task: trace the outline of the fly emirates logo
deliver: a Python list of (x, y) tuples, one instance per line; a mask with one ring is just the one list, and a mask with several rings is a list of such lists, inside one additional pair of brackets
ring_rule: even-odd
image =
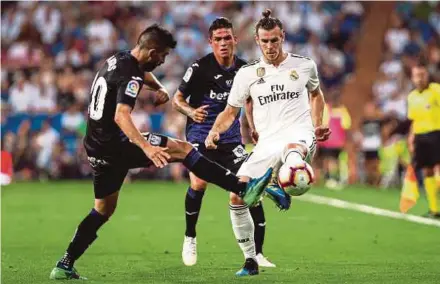
[(258, 98), (260, 105), (264, 105), (270, 103), (281, 100), (285, 100), (296, 99), (299, 97), (300, 93), (301, 92), (297, 92), (285, 91), (285, 87), (284, 85), (280, 85), (276, 84), (278, 85), (271, 85), (271, 92), (273, 93), (265, 96), (258, 96)]

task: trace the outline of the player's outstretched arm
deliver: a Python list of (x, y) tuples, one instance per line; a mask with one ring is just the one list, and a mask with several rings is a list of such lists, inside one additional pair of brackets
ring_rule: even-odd
[(197, 123), (201, 123), (205, 120), (208, 113), (205, 109), (210, 106), (206, 105), (205, 105), (195, 109), (189, 105), (185, 98), (184, 94), (179, 90), (177, 90), (173, 98), (172, 103), (174, 109), (178, 111), (188, 117), (189, 117)]
[(240, 108), (232, 106), (228, 104), (224, 110), (218, 115), (216, 120), (205, 141), (205, 146), (209, 149), (216, 149), (217, 147), (216, 143), (219, 139), (221, 134), (228, 130), (232, 124), (235, 118), (239, 114)]
[(145, 72), (144, 75), (144, 84), (147, 88), (148, 89), (156, 92), (155, 105), (160, 105), (165, 103), (169, 101), (170, 97), (168, 92), (166, 89), (154, 75), (153, 73), (149, 72)]
[(130, 140), (131, 142), (135, 144), (142, 149), (148, 158), (151, 159), (156, 166), (161, 168), (167, 165), (170, 158), (169, 154), (165, 152), (168, 149), (159, 147), (153, 146), (146, 140), (135, 126), (133, 122), (130, 114), (132, 109), (128, 104), (118, 103), (116, 110), (114, 120), (119, 127)]
[(313, 124), (315, 128), (315, 134), (318, 141), (324, 141), (328, 139), (331, 133), (330, 129), (326, 126), (323, 125), (323, 116), (325, 104), (325, 101), (323, 93), (319, 86), (314, 90), (310, 92), (311, 97), (310, 101), (311, 105), (311, 112)]

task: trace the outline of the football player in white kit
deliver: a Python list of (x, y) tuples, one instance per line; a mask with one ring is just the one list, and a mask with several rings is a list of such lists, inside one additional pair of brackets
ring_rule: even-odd
[[(282, 45), (285, 38), (285, 34), (280, 20), (270, 16), (271, 11), (267, 9), (263, 14), (263, 18), (257, 23), (255, 39), (263, 54), (261, 58), (242, 67), (236, 75), (228, 100), (228, 105), (223, 112), (219, 114), (205, 142), (207, 148), (216, 148), (216, 143), (220, 134), (227, 130), (234, 119), (249, 97), (253, 102), (253, 119), (258, 137), (258, 143), (248, 158), (243, 164), (237, 174), (242, 178), (249, 178), (261, 176), (267, 168), (274, 166), (274, 177), (277, 176), (276, 168), (287, 162), (306, 161), (310, 162), (316, 147), (316, 140), (323, 141), (327, 139), (331, 133), (330, 129), (322, 124), (323, 113), (325, 104), (324, 96), (320, 88), (316, 63), (311, 59), (283, 51)], [(275, 182), (265, 190), (281, 210), (290, 208), (290, 197)]]

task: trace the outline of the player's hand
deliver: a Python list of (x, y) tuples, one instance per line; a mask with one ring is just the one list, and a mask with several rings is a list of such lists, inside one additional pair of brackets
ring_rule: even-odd
[(251, 129), (251, 130), (250, 134), (252, 139), (252, 142), (255, 146), (258, 142), (259, 136), (258, 132), (254, 129)]
[(168, 92), (165, 88), (162, 88), (155, 92), (155, 98), (154, 105), (157, 106), (164, 104), (169, 101), (170, 97), (170, 96)]
[(161, 168), (165, 167), (168, 163), (168, 160), (172, 157), (165, 151), (169, 149), (167, 148), (160, 147), (154, 146), (148, 146), (143, 149), (143, 150), (147, 157), (154, 163), (156, 167)]
[(217, 142), (218, 142), (220, 138), (220, 134), (218, 132), (210, 131), (208, 135), (205, 140), (205, 147), (208, 149), (217, 149)]
[(204, 105), (196, 109), (194, 109), (190, 116), (192, 120), (193, 120), (197, 123), (203, 123), (206, 118), (208, 114), (209, 113), (205, 110), (210, 106), (208, 105)]
[(317, 141), (326, 141), (329, 137), (331, 135), (331, 131), (329, 127), (321, 125), (315, 128), (315, 134)]

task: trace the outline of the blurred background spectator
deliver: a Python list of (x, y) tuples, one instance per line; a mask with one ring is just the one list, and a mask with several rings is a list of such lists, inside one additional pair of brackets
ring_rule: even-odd
[[(378, 147), (379, 161), (368, 162), (372, 165), (380, 161), (380, 172), (374, 175), (382, 175), (381, 183), (384, 188), (392, 184), (400, 184), (402, 179), (402, 172), (410, 160), (406, 140), (408, 129), (401, 131), (392, 131), (398, 126), (405, 122), (407, 113), (407, 96), (414, 87), (410, 79), (410, 69), (421, 57), (429, 62), (429, 69), (432, 82), (440, 82), (440, 37), (439, 30), (440, 20), (439, 16), (440, 4), (436, 2), (397, 2), (390, 17), (390, 25), (385, 33), (382, 60), (378, 71), (378, 75), (372, 87), (372, 101), (367, 105), (375, 105), (379, 107), (376, 116), (381, 118), (375, 122), (375, 129), (380, 129), (380, 140), (376, 138), (376, 143)], [(367, 167), (365, 176), (369, 177), (376, 170), (376, 166)], [(369, 154), (364, 152), (362, 159), (367, 162)], [(376, 176), (373, 183), (377, 182)], [(369, 119), (368, 125), (372, 123)]]
[(332, 135), (326, 141), (318, 143), (318, 151), (315, 158), (315, 174), (320, 175), (319, 169), (322, 169), (325, 181), (325, 185), (329, 188), (334, 189), (341, 189), (343, 184), (347, 183), (347, 175), (343, 173), (344, 171), (344, 166), (340, 165), (340, 157), (344, 152), (348, 139), (350, 139), (351, 117), (347, 109), (344, 104), (342, 104), (339, 94), (333, 90), (329, 90), (326, 95), (327, 104), (323, 119), (324, 123), (328, 124), (332, 131)]

